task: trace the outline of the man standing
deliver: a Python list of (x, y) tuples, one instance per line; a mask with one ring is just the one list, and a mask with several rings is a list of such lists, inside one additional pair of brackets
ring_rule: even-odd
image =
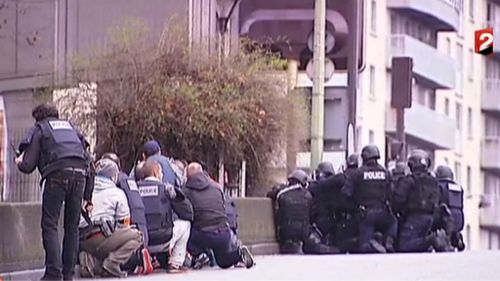
[[(24, 173), (31, 173), (37, 166), (42, 178), (43, 195), (42, 204), (42, 236), (45, 253), (45, 273), (41, 280), (72, 280), (78, 247), (78, 226), (83, 198), (85, 208), (90, 210), (93, 183), (85, 180), (90, 171), (90, 156), (87, 151), (88, 143), (69, 121), (60, 119), (58, 110), (53, 106), (42, 104), (33, 109), (32, 116), (36, 122), (26, 138), (21, 143), (18, 150), (23, 153), (15, 161), (20, 171)], [(58, 232), (58, 222), (63, 201), (65, 203), (64, 214), (64, 234), (62, 258)]]

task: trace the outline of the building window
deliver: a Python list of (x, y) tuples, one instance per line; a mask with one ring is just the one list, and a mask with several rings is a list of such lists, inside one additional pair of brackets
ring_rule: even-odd
[(474, 20), (474, 0), (469, 0), (469, 18), (472, 20)]
[(374, 144), (375, 142), (375, 135), (373, 130), (369, 130), (369, 142), (370, 144)]
[(456, 103), (456, 107), (455, 118), (457, 130), (462, 131), (462, 107), (460, 103)]
[(369, 91), (371, 96), (374, 97), (375, 97), (375, 78), (375, 68), (372, 64), (372, 66), (370, 66), (370, 71), (369, 73), (370, 77), (369, 81), (370, 85)]
[(451, 41), (450, 37), (446, 37), (446, 47), (447, 55), (450, 56), (451, 56)]
[(457, 183), (461, 184), (462, 181), (461, 176), (461, 163), (457, 161), (456, 163), (455, 161), (455, 178), (457, 182)]
[(466, 182), (467, 186), (466, 189), (467, 187), (467, 191), (470, 195), (471, 191), (472, 179), (471, 171), (471, 167), (469, 166), (467, 166)]
[(446, 156), (444, 159), (444, 161), (446, 166), (449, 166), (449, 160)]
[(456, 49), (455, 60), (456, 58), (457, 67), (456, 76), (457, 74), (456, 84), (456, 88), (457, 94), (461, 95), (462, 94), (462, 90), (463, 82), (462, 84), (463, 64), (463, 46), (462, 44), (457, 42)]
[(468, 72), (468, 78), (471, 80), (475, 79), (474, 78), (474, 58), (475, 56), (473, 50), (470, 48), (468, 52), (469, 63)]
[(377, 29), (377, 11), (376, 0), (372, 0), (371, 3), (371, 19), (370, 26), (371, 32), (376, 33)]
[(431, 91), (428, 91), (428, 107), (432, 109), (433, 110), (435, 110), (436, 106), (436, 96), (434, 91), (433, 90), (429, 90)]
[(444, 109), (445, 115), (449, 116), (450, 106), (449, 98), (445, 98), (444, 103)]
[(472, 131), (473, 125), (473, 117), (472, 108), (470, 107), (468, 108), (467, 121), (467, 134), (469, 139), (472, 139), (473, 135)]

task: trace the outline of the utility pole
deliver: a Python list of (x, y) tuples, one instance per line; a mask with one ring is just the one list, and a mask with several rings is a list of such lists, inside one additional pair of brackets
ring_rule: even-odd
[(314, 74), (312, 94), (311, 130), (311, 157), (310, 166), (312, 172), (322, 160), (323, 154), (324, 118), (324, 102), (325, 60), (325, 40), (326, 18), (326, 0), (315, 0), (314, 34), (314, 50), (313, 54)]
[[(348, 143), (350, 144), (347, 150), (347, 154), (354, 153), (357, 149), (358, 144), (356, 142), (356, 128), (357, 96), (358, 72), (359, 52), (360, 46), (362, 25), (361, 18), (361, 5), (360, 0), (350, 0), (351, 12), (350, 16), (353, 20), (354, 24), (349, 28), (353, 33), (350, 37), (348, 56), (348, 105), (349, 111), (348, 122)], [(353, 151), (348, 151), (353, 149)]]

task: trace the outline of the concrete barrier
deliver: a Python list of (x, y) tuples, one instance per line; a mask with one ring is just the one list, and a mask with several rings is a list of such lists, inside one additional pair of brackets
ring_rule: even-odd
[(239, 211), (239, 237), (245, 245), (248, 245), (252, 253), (259, 255), (274, 254), (279, 253), (279, 248), (277, 243), (272, 202), (269, 198), (253, 197), (247, 198), (236, 198), (235, 201)]
[[(0, 273), (39, 268), (43, 267), (44, 261), (44, 252), (42, 247), (41, 230), (40, 226), (41, 216), (41, 205), (38, 203), (0, 203)], [(276, 254), (280, 251), (276, 242), (276, 237), (272, 204), (270, 199), (266, 198), (236, 198), (235, 202), (239, 210), (239, 224), (240, 238), (245, 245), (249, 246), (250, 250), (257, 255)]]
[(41, 231), (40, 225), (41, 217), (41, 205), (38, 203), (0, 203), (0, 272), (4, 272), (43, 267), (44, 253), (42, 246)]

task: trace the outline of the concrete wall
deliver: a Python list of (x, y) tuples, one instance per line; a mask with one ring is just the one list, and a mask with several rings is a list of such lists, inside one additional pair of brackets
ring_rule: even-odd
[[(0, 203), (0, 273), (39, 268), (43, 267), (44, 261), (44, 252), (42, 247), (41, 230), (40, 226), (41, 216), (41, 205), (38, 203)], [(237, 198), (235, 201), (239, 209), (240, 217), (240, 238), (244, 244), (248, 245), (254, 254), (273, 254), (278, 253), (273, 215), (273, 210), (271, 200), (267, 198)]]

